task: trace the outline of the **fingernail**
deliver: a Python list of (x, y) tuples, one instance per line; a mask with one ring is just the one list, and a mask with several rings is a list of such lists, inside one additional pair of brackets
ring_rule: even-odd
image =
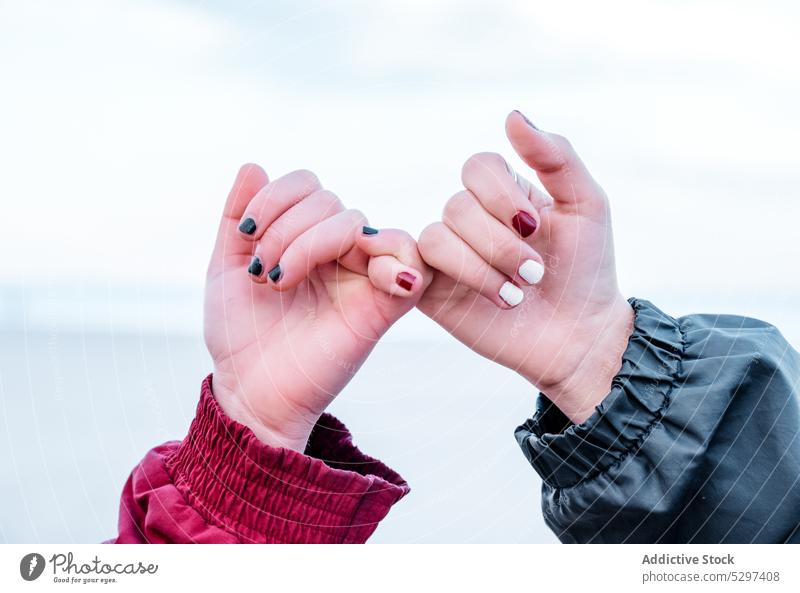
[(365, 235), (373, 235), (378, 234), (379, 230), (368, 226), (363, 226), (362, 229), (362, 233)]
[(282, 271), (280, 265), (277, 265), (268, 272), (268, 276), (273, 283), (277, 283), (279, 279), (280, 279), (282, 275)]
[(537, 222), (528, 212), (518, 211), (516, 215), (512, 219), (512, 227), (523, 237), (527, 237), (534, 233), (537, 228)]
[(397, 285), (406, 290), (411, 291), (416, 280), (416, 276), (410, 273), (406, 272), (402, 272), (397, 275), (396, 280)]
[(499, 294), (500, 298), (510, 306), (514, 307), (520, 304), (524, 298), (524, 294), (522, 290), (511, 282), (505, 282), (500, 289)]
[(253, 235), (256, 229), (256, 224), (253, 219), (248, 217), (243, 220), (238, 227), (239, 231), (245, 234), (249, 235)]
[(542, 264), (534, 260), (528, 259), (518, 268), (519, 275), (527, 282), (532, 285), (537, 283), (542, 279), (545, 270)]
[(261, 261), (258, 256), (254, 256), (248, 268), (248, 273), (256, 277), (260, 276), (263, 270), (263, 266)]
[(531, 122), (523, 113), (518, 110), (513, 110), (520, 115), (529, 126), (535, 130), (540, 131), (538, 127)]

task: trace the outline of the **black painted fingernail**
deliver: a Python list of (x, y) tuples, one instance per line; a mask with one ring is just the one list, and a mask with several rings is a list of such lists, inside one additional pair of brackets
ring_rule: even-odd
[(362, 233), (365, 235), (373, 235), (378, 234), (379, 230), (368, 226), (363, 226), (362, 229)]
[(261, 261), (258, 256), (254, 256), (248, 268), (248, 273), (256, 277), (260, 276), (263, 270), (263, 266)]
[(280, 279), (282, 275), (282, 271), (280, 265), (276, 265), (275, 267), (271, 269), (268, 273), (269, 278), (273, 283), (277, 283), (279, 279)]
[(540, 131), (538, 127), (531, 122), (523, 113), (518, 110), (513, 110), (520, 115), (529, 126), (535, 130)]
[(256, 229), (256, 224), (253, 219), (248, 217), (243, 220), (238, 227), (239, 231), (248, 235), (253, 235)]

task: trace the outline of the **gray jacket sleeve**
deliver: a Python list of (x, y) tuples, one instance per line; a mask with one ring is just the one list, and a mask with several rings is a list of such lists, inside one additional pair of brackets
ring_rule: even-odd
[(544, 395), (540, 395), (535, 416), (517, 429), (516, 436), (523, 451), (542, 479), (542, 506), (546, 523), (563, 542), (690, 542), (703, 543), (800, 542), (800, 357), (775, 327), (755, 319), (726, 315), (695, 315), (673, 319), (646, 301), (632, 299), (636, 325), (609, 393), (585, 424), (573, 425)]

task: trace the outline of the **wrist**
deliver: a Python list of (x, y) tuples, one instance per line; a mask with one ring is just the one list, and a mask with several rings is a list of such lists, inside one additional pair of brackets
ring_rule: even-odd
[(251, 391), (237, 383), (235, 388), (228, 386), (224, 380), (214, 373), (212, 392), (224, 413), (233, 420), (249, 428), (260, 442), (272, 447), (290, 449), (300, 453), (304, 453), (312, 430), (321, 414), (316, 415), (312, 418), (310, 414), (291, 413), (287, 410), (279, 410), (269, 398), (260, 397), (251, 399), (246, 394)]
[(580, 424), (587, 420), (610, 391), (613, 378), (618, 374), (622, 364), (622, 358), (633, 330), (635, 313), (629, 303), (620, 295), (611, 305), (602, 312), (592, 316), (582, 327), (580, 333), (584, 347), (580, 348), (579, 354), (567, 373), (561, 373), (559, 379), (549, 382), (545, 380), (536, 383), (542, 392), (575, 424)]

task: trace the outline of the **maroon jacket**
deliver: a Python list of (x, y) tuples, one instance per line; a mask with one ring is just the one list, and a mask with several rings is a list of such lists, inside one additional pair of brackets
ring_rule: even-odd
[(331, 415), (324, 414), (314, 429), (304, 455), (291, 450), (271, 447), (260, 442), (249, 429), (226, 416), (212, 395), (210, 375), (203, 382), (196, 416), (185, 439), (166, 443), (150, 451), (134, 469), (123, 490), (119, 518), (119, 534), (114, 543), (364, 543), (394, 504), (410, 491), (402, 477), (379, 461), (359, 452), (345, 426)]

